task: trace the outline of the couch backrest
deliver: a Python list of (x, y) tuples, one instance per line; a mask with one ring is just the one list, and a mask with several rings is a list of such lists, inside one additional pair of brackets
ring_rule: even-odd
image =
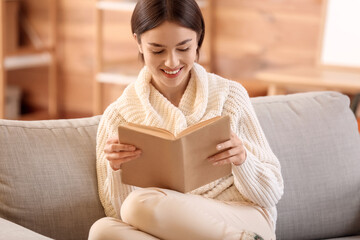
[(86, 239), (90, 226), (98, 219), (104, 216), (104, 212), (99, 201), (97, 189), (97, 182), (95, 164), (95, 145), (97, 128), (100, 116), (71, 120), (35, 121), (26, 122), (18, 121), (0, 120), (0, 217), (4, 218), (37, 232), (52, 238), (68, 240), (77, 240)]
[(360, 229), (360, 138), (355, 118), (349, 107), (349, 101), (348, 97), (336, 92), (311, 92), (313, 93), (297, 94), (284, 96), (262, 97), (251, 99), (266, 136), (274, 152), (277, 156), (281, 164), (285, 187), (283, 196), (278, 205), (277, 237), (284, 240), (299, 239), (303, 240), (310, 239), (320, 239), (351, 235), (359, 233)]

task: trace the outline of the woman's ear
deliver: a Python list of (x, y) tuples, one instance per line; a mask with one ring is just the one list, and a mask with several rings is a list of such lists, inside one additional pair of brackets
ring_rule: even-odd
[(140, 53), (143, 54), (142, 45), (141, 47), (141, 42), (140, 37), (139, 39), (136, 33), (133, 34), (133, 35), (138, 47)]

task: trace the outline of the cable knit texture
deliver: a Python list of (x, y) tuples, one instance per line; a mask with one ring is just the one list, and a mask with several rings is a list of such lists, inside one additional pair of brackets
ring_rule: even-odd
[(103, 151), (108, 138), (117, 135), (117, 126), (125, 122), (130, 122), (162, 128), (176, 134), (192, 125), (219, 115), (229, 115), (231, 119), (231, 128), (243, 142), (247, 152), (247, 158), (244, 164), (237, 166), (232, 165), (232, 174), (194, 190), (187, 194), (196, 194), (226, 202), (237, 202), (241, 204), (248, 204), (260, 207), (275, 227), (277, 214), (276, 205), (283, 193), (283, 181), (279, 161), (272, 152), (258, 121), (246, 90), (238, 83), (228, 80), (207, 72), (203, 67), (195, 63), (191, 71), (191, 78), (180, 102), (178, 108), (169, 101), (150, 83), (151, 79), (150, 73), (145, 66), (139, 74), (138, 79), (127, 87), (122, 95), (105, 110), (99, 125), (97, 137), (97, 169), (100, 199), (104, 207), (107, 216), (120, 218), (120, 208), (122, 203), (131, 191), (137, 188), (121, 183), (121, 170), (113, 171), (106, 159)]

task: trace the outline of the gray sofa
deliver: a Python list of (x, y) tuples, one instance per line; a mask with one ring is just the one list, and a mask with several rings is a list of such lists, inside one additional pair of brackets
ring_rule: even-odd
[[(299, 239), (360, 239), (360, 139), (355, 118), (349, 107), (349, 99), (344, 95), (334, 92), (311, 92), (284, 96), (262, 97), (252, 99), (256, 112), (272, 148), (282, 164), (282, 171), (285, 183), (285, 193), (278, 205), (277, 237), (284, 240)], [(90, 226), (98, 219), (105, 216), (98, 198), (95, 162), (95, 145), (97, 125), (101, 116), (96, 116), (91, 118), (26, 122), (20, 121), (0, 120), (0, 239), (51, 239), (77, 240), (86, 239)]]

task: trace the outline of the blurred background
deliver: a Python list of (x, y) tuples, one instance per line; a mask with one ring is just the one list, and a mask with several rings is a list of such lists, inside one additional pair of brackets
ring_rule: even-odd
[[(101, 114), (107, 105), (119, 97), (127, 84), (133, 80), (141, 66), (138, 61), (137, 49), (130, 30), (130, 22), (131, 12), (136, 1), (66, 0), (1, 0), (0, 53), (0, 110), (1, 118), (22, 119), (28, 120), (83, 117)], [(326, 17), (329, 10), (329, 0), (204, 0), (198, 2), (202, 9), (206, 22), (206, 30), (205, 43), (200, 56), (200, 62), (210, 71), (243, 84), (251, 97), (319, 90), (336, 90), (346, 94), (352, 99), (352, 106), (355, 114), (360, 90), (360, 64), (345, 66), (340, 63), (323, 64), (321, 57), (324, 44)], [(360, 56), (359, 48), (352, 48), (350, 55)], [(355, 18), (353, 24), (348, 24), (355, 28)], [(334, 44), (340, 47), (347, 44)], [(353, 0), (359, 5), (360, 0)]]

